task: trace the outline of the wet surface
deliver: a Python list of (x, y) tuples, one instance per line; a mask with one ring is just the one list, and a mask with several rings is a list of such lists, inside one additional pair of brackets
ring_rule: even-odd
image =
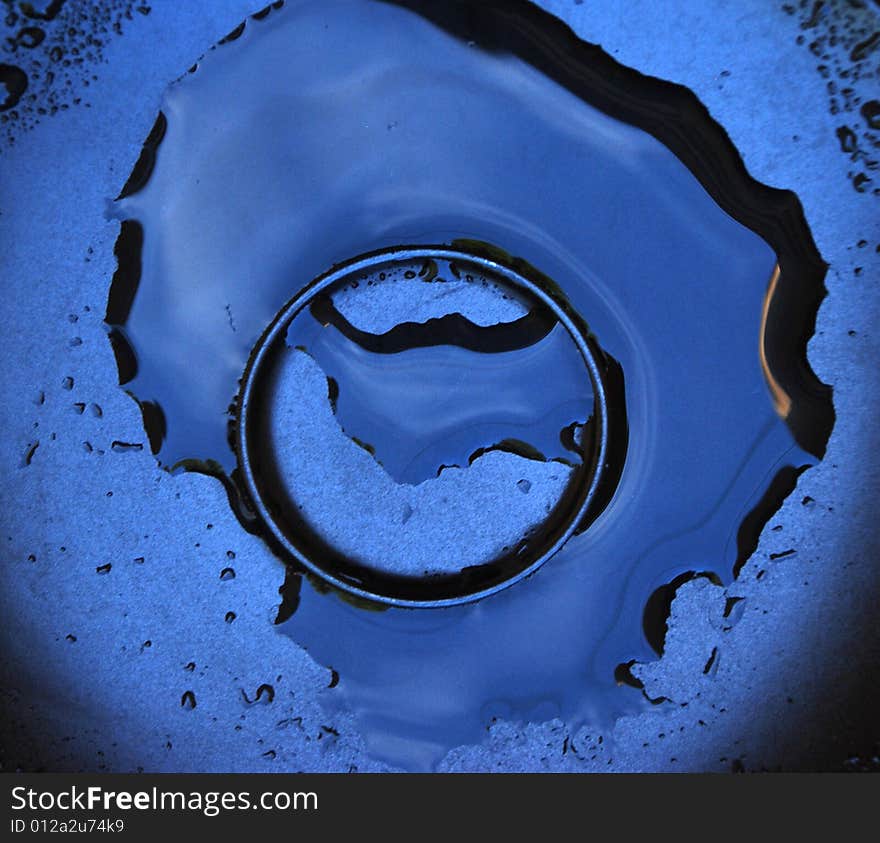
[[(749, 70), (749, 59), (720, 52), (705, 75), (667, 48), (661, 57), (651, 45), (677, 43), (662, 19), (634, 8), (653, 27), (651, 37), (614, 38), (621, 13), (581, 24), (581, 31), (620, 55), (624, 61), (694, 85), (746, 153), (750, 165), (770, 183), (796, 186), (805, 193), (810, 218), (825, 255), (836, 266), (832, 276), (838, 298), (827, 307), (815, 345), (825, 379), (842, 385), (843, 446), (840, 438), (822, 465), (804, 473), (800, 469), (816, 460), (804, 453), (818, 449), (805, 428), (790, 420), (782, 433), (793, 431), (804, 452), (788, 452), (787, 469), (754, 484), (753, 496), (740, 489), (743, 506), (731, 523), (729, 550), (721, 563), (716, 545), (707, 538), (692, 555), (670, 546), (666, 559), (689, 557), (681, 569), (672, 564), (656, 583), (633, 585), (642, 594), (623, 612), (628, 630), (640, 629), (645, 603), (663, 605), (643, 634), (640, 659), (652, 659), (650, 646), (665, 649), (661, 660), (631, 665), (629, 674), (617, 668), (635, 662), (618, 639), (612, 647), (623, 661), (611, 657), (599, 675), (643, 687), (652, 699), (667, 698), (640, 717), (578, 730), (578, 712), (585, 698), (558, 706), (565, 695), (550, 679), (528, 679), (540, 671), (530, 667), (523, 686), (513, 688), (514, 704), (488, 705), (485, 715), (459, 729), (435, 702), (421, 699), (426, 687), (415, 679), (403, 681), (402, 701), (415, 711), (425, 707), (440, 726), (401, 750), (393, 735), (417, 732), (418, 728), (373, 717), (376, 689), (363, 682), (359, 688), (357, 670), (346, 670), (344, 654), (334, 672), (310, 669), (288, 637), (274, 635), (267, 613), (280, 580), (260, 545), (224, 521), (218, 487), (191, 474), (172, 477), (153, 471), (140, 420), (122, 399), (100, 385), (112, 380), (112, 360), (102, 343), (100, 320), (108, 275), (112, 269), (112, 239), (89, 233), (100, 261), (96, 282), (68, 291), (67, 300), (50, 306), (60, 324), (57, 360), (46, 360), (28, 344), (35, 359), (43, 361), (37, 392), (20, 389), (39, 428), (21, 430), (11, 443), (9, 463), (17, 465), (30, 456), (13, 480), (21, 498), (35, 500), (31, 486), (47, 489), (48, 471), (75, 465), (65, 486), (65, 499), (83, 502), (97, 514), (88, 541), (75, 524), (68, 508), (45, 498), (45, 514), (52, 527), (18, 524), (9, 528), (9, 551), (22, 557), (16, 568), (22, 587), (54, 591), (51, 611), (45, 611), (37, 625), (28, 618), (35, 596), (18, 598), (14, 613), (56, 679), (54, 692), (27, 692), (31, 688), (46, 689), (45, 673), (37, 673), (36, 661), (21, 662), (11, 641), (5, 643), (20, 673), (9, 683), (6, 697), (20, 709), (41, 712), (40, 698), (74, 701), (79, 710), (92, 712), (96, 729), (104, 707), (129, 711), (129, 727), (115, 735), (113, 746), (90, 726), (75, 732), (59, 721), (72, 743), (45, 750), (63, 764), (132, 769), (138, 764), (171, 769), (238, 766), (371, 769), (370, 757), (349, 748), (365, 730), (371, 742), (371, 754), (403, 759), (413, 767), (435, 760), (451, 742), (471, 739), (499, 714), (488, 745), (457, 748), (444, 763), (445, 768), (749, 768), (818, 763), (801, 744), (811, 705), (818, 712), (830, 694), (840, 712), (846, 682), (832, 681), (833, 664), (853, 666), (862, 656), (844, 646), (844, 629), (852, 631), (872, 594), (866, 568), (860, 562), (859, 540), (865, 553), (872, 535), (859, 527), (859, 499), (843, 492), (840, 478), (868, 477), (866, 439), (855, 420), (857, 407), (868, 407), (872, 393), (862, 388), (859, 361), (872, 359), (870, 306), (840, 311), (840, 297), (852, 297), (856, 290), (845, 290), (840, 272), (851, 278), (854, 260), (870, 275), (876, 234), (842, 197), (830, 213), (836, 194), (825, 178), (820, 189), (807, 171), (774, 157), (769, 165), (770, 145), (744, 125), (734, 104), (761, 73)], [(283, 594), (284, 610), (297, 624), (305, 612), (323, 613), (334, 598), (291, 575)], [(610, 334), (596, 333), (609, 353), (622, 356), (633, 447), (644, 439), (643, 414), (633, 422), (633, 377), (639, 369)], [(787, 138), (774, 136), (780, 149), (816, 164), (818, 173), (833, 170), (833, 158), (820, 168), (822, 127), (797, 126), (810, 147), (787, 146)], [(775, 115), (773, 124), (793, 124), (806, 114), (811, 85), (784, 85), (793, 112)], [(762, 36), (760, 16), (737, 17), (743, 38), (751, 38), (755, 68), (773, 40)], [(765, 509), (773, 510), (797, 482), (798, 490), (758, 542)], [(62, 678), (73, 670), (101, 678), (93, 694)], [(588, 695), (611, 718), (621, 702), (612, 686), (609, 701), (600, 689)], [(562, 556), (553, 557), (538, 575), (500, 597), (508, 598), (545, 580)], [(506, 693), (507, 683), (478, 676), (470, 686), (489, 698), (494, 687)], [(313, 707), (314, 688), (331, 684), (328, 711), (324, 716)], [(346, 319), (365, 332), (380, 334), (395, 327), (370, 323), (346, 311)], [(104, 179), (97, 205), (118, 188), (125, 175)], [(770, 408), (779, 405), (780, 394), (768, 391), (768, 378), (756, 382)], [(170, 79), (197, 50), (166, 60)], [(311, 654), (329, 665), (337, 654), (318, 641)], [(110, 636), (77, 615), (87, 605)], [(145, 716), (156, 727), (140, 725), (131, 698), (150, 711)], [(522, 698), (528, 683), (542, 690), (534, 707)], [(158, 450), (162, 444), (162, 425), (146, 425)], [(360, 719), (359, 727), (346, 726), (346, 711), (354, 708)], [(143, 126), (132, 142), (144, 138), (153, 116), (141, 116)], [(170, 588), (191, 608), (167, 603)], [(765, 355), (775, 367), (792, 354)], [(104, 360), (93, 368), (84, 362), (86, 352)], [(554, 713), (564, 714), (567, 722), (540, 722)], [(595, 327), (594, 309), (584, 307), (580, 312)], [(574, 542), (594, 536), (602, 518)], [(764, 300), (759, 295), (757, 331), (760, 334)], [(755, 723), (755, 699), (761, 699), (762, 721)], [(800, 724), (788, 738), (781, 736), (786, 724)], [(782, 438), (767, 449), (768, 456), (784, 447)], [(271, 696), (254, 694), (264, 684), (274, 689)], [(581, 722), (607, 723), (591, 712)], [(247, 43), (248, 32), (222, 49)], [(239, 327), (234, 313), (226, 313), (227, 326)], [(453, 666), (465, 677), (475, 665)], [(575, 677), (581, 662), (561, 670)], [(347, 605), (358, 620), (369, 616)], [(730, 581), (729, 566), (739, 572), (737, 581)], [(66, 572), (63, 589), (54, 571)], [(51, 263), (56, 280), (66, 273)], [(664, 361), (686, 357), (663, 352)], [(737, 402), (716, 401), (725, 411)], [(707, 32), (715, 31), (711, 20), (702, 21)], [(452, 696), (451, 712), (464, 696)], [(802, 656), (815, 668), (804, 671)], [(797, 65), (796, 53), (788, 50), (789, 60)], [(815, 729), (816, 741), (829, 734)], [(640, 261), (656, 271), (656, 261)], [(640, 699), (639, 691), (632, 688), (631, 699)], [(516, 727), (525, 717), (532, 725)]]
[[(650, 596), (710, 570), (716, 582), (732, 578), (743, 543), (753, 542), (779, 502), (764, 493), (775, 474), (803, 471), (823, 454), (833, 416), (829, 394), (806, 364), (805, 347), (823, 291), (824, 270), (794, 196), (753, 183), (724, 136), (687, 92), (628, 72), (533, 6), (339, 2), (297, 4), (247, 24), (167, 93), (159, 122), (146, 146), (149, 177), (137, 172), (113, 212), (127, 222), (116, 250), (121, 259), (107, 311), (122, 381), (139, 402), (161, 414), (161, 433), (149, 436), (161, 464), (223, 474), (233, 489), (241, 482), (229, 431), (242, 423), (237, 388), (251, 349), (280, 306), (311, 279), (358, 254), (405, 244), (449, 243), (527, 270), (604, 348), (604, 366), (620, 370), (617, 417), (628, 421), (628, 437), (606, 461), (619, 484), (538, 574), (478, 606), (423, 616), (395, 608), (376, 613), (290, 572), (282, 630), (341, 677), (330, 702), (354, 712), (370, 750), (391, 763), (420, 767), (482, 731), (494, 707), (515, 718), (532, 719), (544, 708), (571, 723), (608, 724), (642, 698), (635, 689), (619, 688), (620, 666), (649, 658), (663, 638)], [(466, 460), (482, 460), (504, 440), (519, 440), (538, 455), (536, 467), (564, 452), (563, 430), (591, 418), (560, 329), (492, 349), (472, 322), (457, 312), (419, 323), (406, 314), (383, 331), (355, 328), (325, 296), (285, 323), (287, 349), (270, 376), (272, 395), (320, 395), (327, 430), (337, 426), (399, 486), (417, 485)], [(269, 398), (255, 413), (268, 424), (254, 450), (271, 480), (250, 489), (268, 508), (262, 519), (289, 525), (275, 536), (301, 561), (357, 595), (455, 596), (434, 578), (460, 570), (469, 578), (502, 565), (469, 556), (470, 536), (461, 528), (423, 545), (407, 540), (396, 564), (384, 548), (395, 543), (394, 529), (375, 530), (375, 520), (348, 516), (348, 504), (370, 511), (369, 483), (349, 501), (326, 478), (354, 472), (346, 457), (312, 457), (327, 450), (321, 425), (313, 432), (292, 407)], [(482, 484), (499, 491), (495, 512), (471, 510), (476, 523), (499, 518), (512, 492), (508, 466), (523, 457), (507, 448), (500, 465), (480, 463)], [(514, 437), (481, 419), (510, 417), (508, 402), (533, 410), (548, 432)], [(468, 390), (445, 412), (443, 394), (466, 367)], [(391, 523), (404, 508), (378, 484), (372, 492)], [(413, 264), (405, 300), (425, 298), (417, 277), (439, 272)], [(406, 583), (372, 588), (370, 577), (390, 566)], [(498, 358), (511, 368), (510, 387), (496, 369)], [(515, 466), (525, 489), (539, 479)], [(273, 78), (265, 93), (254, 80)], [(448, 495), (467, 501), (469, 488)]]
[(783, 10), (798, 21), (800, 31), (795, 40), (797, 45), (807, 49), (815, 65), (815, 71), (824, 82), (829, 112), (833, 119), (840, 150), (849, 160), (846, 176), (855, 192), (880, 197), (880, 139), (876, 117), (880, 110), (878, 100), (864, 97), (863, 90), (871, 95), (870, 85), (876, 72), (877, 50), (880, 45), (880, 29), (868, 3), (836, 0), (832, 2), (803, 0), (799, 3), (783, 3)]
[(0, 99), (0, 137), (5, 145), (11, 146), (46, 119), (74, 108), (91, 108), (89, 89), (98, 79), (99, 66), (104, 64), (108, 42), (121, 35), (140, 17), (150, 15), (150, 5), (122, 0), (100, 0), (88, 3), (45, 0), (30, 2), (3, 1), (0, 11), (0, 95), (5, 94), (5, 99)]

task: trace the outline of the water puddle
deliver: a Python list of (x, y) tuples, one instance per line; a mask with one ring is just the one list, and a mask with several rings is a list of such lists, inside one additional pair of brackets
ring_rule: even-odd
[(626, 665), (656, 657), (674, 586), (695, 575), (729, 582), (752, 551), (763, 526), (802, 472), (821, 458), (833, 421), (830, 389), (817, 382), (805, 358), (826, 273), (794, 196), (753, 182), (728, 138), (689, 91), (624, 69), (551, 16), (525, 2), (307, 1), (269, 6), (168, 89), (158, 121), (113, 213), (122, 223), (106, 318), (123, 385), (139, 403), (153, 452), (164, 469), (205, 471), (223, 481), (243, 526), (262, 535), (288, 566), (278, 627), (332, 672), (324, 703), (353, 712), (371, 754), (412, 770), (428, 768), (454, 746), (480, 740), (492, 718), (548, 719), (608, 728), (619, 715), (649, 705)]

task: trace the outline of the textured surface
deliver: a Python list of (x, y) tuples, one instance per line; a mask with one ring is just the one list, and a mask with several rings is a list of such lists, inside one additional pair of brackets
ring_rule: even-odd
[[(164, 87), (253, 8), (236, 0), (208, 3), (158, 3), (106, 40), (80, 104), (46, 117), (0, 148), (0, 242), (6, 339), (0, 383), (0, 459), (6, 479), (2, 493), (2, 634), (3, 763), (5, 768), (207, 770), (377, 769), (344, 719), (327, 720), (317, 698), (332, 677), (273, 627), (281, 568), (260, 542), (244, 534), (230, 514), (220, 484), (199, 475), (171, 477), (159, 471), (147, 451), (112, 444), (145, 442), (137, 407), (116, 387), (115, 365), (101, 325), (118, 226), (104, 219), (105, 201), (118, 192), (150, 129)], [(448, 769), (697, 770), (840, 768), (854, 755), (870, 759), (877, 736), (879, 641), (874, 616), (878, 595), (876, 508), (877, 335), (880, 211), (869, 164), (875, 141), (857, 97), (876, 97), (878, 53), (863, 45), (880, 24), (880, 10), (872, 3), (835, 2), (787, 9), (757, 1), (664, 5), (644, 2), (543, 4), (624, 64), (692, 88), (731, 135), (755, 178), (799, 193), (819, 249), (831, 267), (810, 360), (822, 380), (834, 384), (837, 422), (825, 461), (807, 474), (766, 531), (755, 555), (727, 591), (700, 579), (678, 590), (663, 660), (634, 668), (652, 698), (666, 697), (647, 714), (621, 721), (608, 734), (570, 734), (562, 723), (495, 724), (483, 745), (455, 749), (441, 766)], [(275, 691), (250, 704), (264, 682)]]

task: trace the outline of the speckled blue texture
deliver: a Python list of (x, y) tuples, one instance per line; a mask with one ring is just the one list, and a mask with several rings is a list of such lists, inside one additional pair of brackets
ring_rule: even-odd
[[(0, 460), (6, 477), (0, 505), (3, 577), (0, 588), (3, 769), (96, 770), (384, 770), (365, 753), (359, 733), (342, 714), (329, 718), (319, 699), (332, 675), (273, 627), (284, 573), (264, 544), (241, 531), (217, 482), (200, 475), (169, 476), (158, 469), (148, 450), (124, 447), (146, 442), (137, 408), (116, 385), (116, 367), (102, 324), (118, 225), (105, 219), (105, 202), (118, 193), (147, 136), (165, 86), (254, 8), (239, 0), (156, 4), (106, 39), (92, 73), (73, 77), (69, 107), (23, 131), (5, 122), (0, 148), (0, 240), (5, 338), (0, 376)], [(877, 388), (880, 214), (870, 162), (873, 139), (855, 97), (877, 97), (877, 51), (856, 63), (852, 50), (880, 26), (876, 3), (827, 2), (813, 21), (811, 3), (784, 5), (751, 0), (664, 4), (641, 0), (602, 2), (541, 3), (627, 66), (691, 87), (728, 132), (756, 179), (798, 192), (819, 249), (831, 268), (809, 359), (819, 377), (835, 386), (836, 425), (824, 462), (808, 472), (765, 531), (757, 551), (728, 589), (697, 579), (677, 592), (663, 659), (633, 668), (651, 697), (666, 700), (602, 732), (572, 732), (560, 721), (494, 724), (483, 743), (453, 749), (439, 765), (443, 770), (641, 770), (839, 769), (854, 755), (870, 758), (878, 733), (877, 570)], [(274, 701), (248, 702), (263, 683), (274, 685)], [(855, 135), (841, 150), (841, 126)], [(191, 690), (196, 708), (180, 704)]]

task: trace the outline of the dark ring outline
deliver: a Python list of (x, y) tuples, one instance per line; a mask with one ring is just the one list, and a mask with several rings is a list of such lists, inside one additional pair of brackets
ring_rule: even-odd
[[(556, 299), (539, 285), (501, 263), (469, 253), (444, 247), (411, 247), (395, 248), (368, 253), (336, 266), (306, 286), (283, 306), (254, 347), (243, 375), (235, 437), (236, 454), (251, 506), (283, 550), (308, 570), (332, 586), (364, 600), (392, 606), (410, 608), (438, 608), (464, 604), (483, 599), (525, 579), (536, 571), (567, 542), (586, 518), (599, 489), (608, 453), (608, 405), (602, 371), (592, 347), (594, 343), (583, 332)], [(577, 508), (568, 517), (565, 528), (545, 551), (526, 566), (489, 587), (434, 599), (413, 599), (366, 588), (333, 574), (295, 545), (270, 512), (259, 489), (250, 452), (251, 414), (261, 374), (274, 346), (283, 336), (291, 320), (319, 294), (352, 275), (382, 263), (425, 260), (436, 259), (469, 263), (498, 276), (516, 288), (522, 288), (548, 308), (567, 330), (582, 356), (593, 386), (596, 449), (589, 483), (585, 490), (580, 490)], [(461, 575), (442, 579), (446, 582), (464, 579)]]

